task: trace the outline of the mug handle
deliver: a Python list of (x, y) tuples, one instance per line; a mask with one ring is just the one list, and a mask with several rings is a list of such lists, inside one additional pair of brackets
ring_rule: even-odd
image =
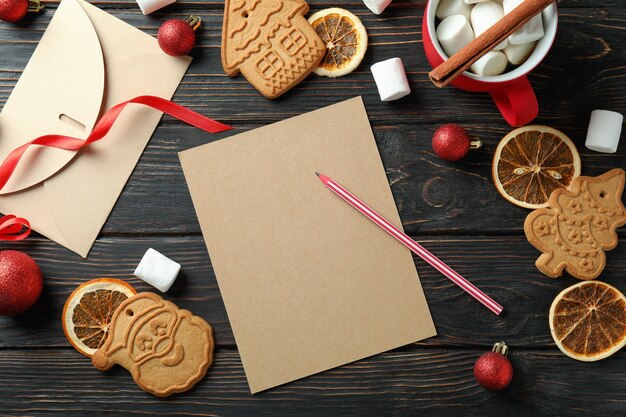
[(523, 76), (508, 83), (504, 86), (490, 92), (492, 98), (505, 120), (512, 126), (516, 127), (525, 125), (535, 119), (538, 114), (538, 102), (534, 91), (526, 76)]

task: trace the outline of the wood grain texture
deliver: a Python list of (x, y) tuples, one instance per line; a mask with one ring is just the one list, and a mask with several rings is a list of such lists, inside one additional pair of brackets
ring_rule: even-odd
[(425, 415), (458, 417), (503, 415), (510, 416), (622, 416), (626, 405), (626, 382), (623, 376), (626, 356), (620, 355), (600, 362), (588, 364), (573, 361), (554, 349), (543, 351), (511, 350), (510, 357), (517, 374), (510, 388), (500, 393), (492, 393), (476, 385), (472, 374), (473, 362), (487, 349), (426, 349), (418, 347), (407, 347), (348, 365), (252, 396), (249, 392), (239, 357), (236, 351), (217, 350), (216, 361), (206, 377), (189, 393), (162, 400), (143, 392), (134, 383), (128, 372), (118, 367), (105, 373), (95, 369), (87, 358), (71, 350), (3, 351), (0, 357), (0, 397), (5, 407), (16, 415), (72, 416), (76, 415), (163, 416), (226, 416), (231, 415), (254, 416), (406, 416)]
[[(279, 100), (267, 101), (240, 76), (230, 79), (222, 71), (219, 55), (223, 1), (183, 0), (149, 16), (142, 16), (134, 0), (106, 0), (93, 3), (154, 36), (163, 20), (200, 14), (205, 22), (193, 52), (194, 60), (174, 98), (177, 102), (246, 131), (362, 94), (404, 227), (417, 240), (505, 306), (505, 314), (497, 318), (420, 259), (415, 261), (438, 332), (437, 337), (298, 381), (256, 396), (250, 395), (233, 336), (176, 153), (232, 134), (207, 135), (165, 116), (86, 261), (38, 235), (16, 244), (0, 242), (0, 249), (20, 249), (37, 259), (46, 277), (42, 300), (29, 312), (17, 318), (0, 318), (0, 416), (156, 416), (416, 416), (622, 416), (626, 407), (626, 350), (598, 363), (582, 364), (566, 357), (554, 346), (547, 324), (548, 309), (557, 292), (579, 281), (569, 277), (553, 280), (542, 275), (533, 264), (539, 253), (526, 242), (521, 228), (528, 211), (511, 205), (499, 196), (491, 181), (491, 158), (499, 139), (512, 129), (502, 120), (488, 95), (463, 92), (453, 88), (437, 89), (428, 80), (429, 67), (423, 53), (421, 24), (425, 0), (394, 0), (381, 17), (370, 13), (361, 1), (310, 0), (311, 11), (339, 5), (357, 14), (368, 29), (370, 45), (363, 64), (350, 76), (334, 80), (312, 76)], [(181, 263), (184, 270), (165, 297), (207, 319), (214, 327), (218, 346), (215, 365), (204, 380), (189, 393), (162, 400), (141, 391), (123, 368), (102, 373), (69, 346), (61, 329), (61, 311), (66, 298), (78, 284), (100, 275), (126, 279), (140, 290), (151, 290), (131, 274), (147, 247), (153, 247)], [(585, 175), (597, 175), (615, 167), (626, 167), (626, 141), (611, 155), (595, 153), (583, 148), (589, 114), (596, 107), (626, 113), (626, 5), (623, 0), (566, 0), (559, 2), (559, 28), (555, 44), (547, 57), (529, 77), (540, 101), (539, 123), (551, 125), (567, 133), (580, 149)], [(47, 11), (16, 24), (0, 23), (0, 108), (5, 103), (48, 24), (58, 3), (46, 1)], [(491, 393), (475, 385), (471, 369), (476, 358), (499, 339), (509, 344), (516, 375), (511, 387), (502, 393)], [(442, 123), (459, 122), (484, 141), (484, 148), (459, 163), (444, 163), (434, 155), (430, 146), (432, 134)], [(375, 62), (396, 56), (403, 58), (413, 93), (399, 102), (381, 103), (368, 67)], [(608, 265), (601, 278), (626, 292), (626, 242), (608, 253)]]
[[(363, 95), (404, 225), (412, 233), (472, 233), (478, 231), (485, 233), (521, 232), (525, 211), (509, 204), (498, 196), (491, 181), (491, 158), (497, 143), (510, 129), (498, 114), (488, 95), (462, 92), (452, 88), (439, 90), (430, 83), (426, 75), (429, 69), (421, 49), (421, 8), (409, 5), (394, 10), (391, 16), (379, 17), (363, 10), (360, 14), (369, 30), (372, 41), (365, 61), (356, 74), (336, 80), (312, 76), (284, 98), (274, 101), (265, 100), (240, 76), (231, 80), (223, 74), (219, 60), (221, 13), (218, 6), (196, 11), (205, 16), (206, 26), (199, 34), (199, 47), (194, 52), (196, 58), (175, 97), (178, 102), (244, 130), (299, 114), (358, 95)], [(564, 131), (573, 139), (582, 154), (584, 174), (596, 175), (616, 166), (626, 166), (626, 143), (622, 143), (615, 155), (607, 156), (589, 151), (583, 146), (590, 111), (598, 107), (626, 113), (623, 48), (623, 31), (608, 29), (625, 25), (626, 15), (622, 9), (597, 10), (592, 8), (567, 9), (561, 13), (557, 42), (546, 60), (531, 76), (541, 103), (541, 113), (536, 122), (551, 125)], [(105, 235), (125, 233), (198, 233), (199, 229), (192, 212), (191, 201), (184, 183), (176, 152), (232, 134), (209, 135), (165, 117), (104, 230)], [(0, 104), (6, 100), (52, 14), (48, 12), (24, 27), (0, 26), (0, 43), (12, 52), (0, 55), (0, 68), (14, 68), (0, 73)], [(444, 163), (431, 152), (430, 139), (438, 126), (448, 122), (460, 122), (473, 134), (481, 137), (486, 147), (458, 164)], [(398, 102), (384, 103), (379, 101), (368, 67), (371, 63), (389, 57), (391, 53), (403, 57), (411, 79), (414, 94)], [(162, 19), (124, 10), (115, 14), (154, 35)], [(190, 12), (185, 8), (166, 15), (181, 17)], [(168, 196), (169, 204), (163, 205), (163, 196)], [(495, 215), (503, 221), (490, 221)]]
[[(471, 133), (482, 138), (484, 146), (481, 150), (470, 153), (461, 163), (449, 163), (441, 160), (432, 152), (431, 141), (432, 135), (439, 126), (431, 124), (415, 126), (409, 125), (377, 126), (373, 129), (405, 230), (413, 234), (436, 233), (456, 234), (479, 233), (499, 234), (508, 233), (522, 234), (523, 222), (529, 211), (510, 204), (498, 194), (493, 183), (491, 172), (493, 153), (501, 137), (509, 131), (508, 127), (496, 128), (477, 123), (466, 126)], [(152, 233), (199, 233), (199, 227), (176, 152), (232, 135), (232, 132), (210, 135), (187, 126), (167, 125), (159, 128), (155, 134), (103, 230), (105, 236), (133, 233), (147, 234)], [(584, 147), (585, 129), (564, 129), (580, 150), (584, 175), (598, 175), (618, 166), (626, 167), (626, 142), (621, 144), (617, 153), (610, 156), (589, 151)], [(259, 125), (239, 125), (242, 131)], [(367, 104), (369, 115), (374, 113)]]
[[(429, 67), (421, 48), (423, 6), (393, 7), (386, 15), (376, 16), (362, 6), (356, 11), (369, 31), (370, 46), (362, 65), (348, 77), (334, 80), (313, 75), (280, 99), (271, 101), (264, 98), (240, 76), (231, 79), (225, 75), (221, 66), (219, 51), (222, 13), (220, 7), (184, 8), (180, 6), (166, 13), (144, 16), (135, 8), (114, 11), (115, 15), (154, 36), (164, 18), (183, 18), (192, 13), (199, 13), (206, 22), (197, 35), (198, 44), (192, 53), (194, 60), (175, 97), (179, 103), (235, 124), (255, 122), (264, 124), (276, 121), (359, 95), (363, 95), (373, 124), (411, 124), (456, 122), (504, 129), (508, 128), (488, 95), (462, 92), (453, 88), (437, 89), (428, 79)], [(626, 71), (623, 65), (623, 30), (626, 14), (622, 9), (568, 8), (561, 13), (556, 43), (548, 56), (529, 78), (540, 93), (541, 108), (539, 121), (565, 129), (573, 126), (584, 130), (590, 110), (600, 107), (623, 111), (626, 107), (625, 83), (621, 82)], [(4, 103), (52, 16), (53, 6), (43, 14), (21, 25), (0, 26), (0, 43), (11, 49), (11, 53), (0, 56), (0, 104)], [(369, 68), (374, 63), (394, 56), (402, 57), (414, 93), (401, 100), (390, 103), (380, 103)], [(442, 103), (454, 103), (441, 112)]]
[[(363, 12), (369, 12), (360, 0), (317, 0), (308, 2), (312, 10), (317, 8), (334, 7), (340, 6), (346, 8), (361, 10)], [(620, 0), (606, 0), (601, 3), (593, 0), (555, 0), (560, 7), (573, 7), (606, 8), (615, 7), (620, 5)], [(168, 9), (163, 9), (152, 14), (161, 14), (166, 13), (177, 7), (197, 7), (222, 9), (225, 1), (217, 0), (183, 0), (172, 6), (168, 6)], [(95, 0), (89, 2), (102, 8), (111, 7), (115, 7), (133, 9), (137, 8), (135, 3), (124, 0)], [(386, 12), (398, 8), (415, 7), (424, 8), (426, 0), (405, 0), (391, 3), (385, 11)], [(59, 0), (45, 1), (45, 5), (55, 5), (59, 3)]]
[[(446, 278), (417, 257), (416, 265), (438, 332), (438, 336), (419, 343), (428, 346), (472, 346), (488, 344), (496, 340), (503, 339), (513, 346), (529, 348), (554, 347), (548, 328), (548, 311), (554, 297), (563, 289), (579, 281), (573, 278), (550, 279), (539, 272), (533, 264), (539, 253), (522, 237), (422, 236), (417, 239), (428, 249), (503, 305), (506, 310), (501, 317), (496, 317)], [(77, 256), (51, 242), (41, 239), (30, 239), (12, 246), (33, 256), (39, 263), (45, 276), (45, 287), (42, 299), (31, 311), (17, 318), (0, 318), (0, 348), (68, 346), (61, 325), (61, 311), (66, 298), (80, 283), (96, 277), (105, 276), (127, 280), (139, 290), (152, 290), (149, 286), (131, 275), (147, 247), (152, 247), (179, 262), (183, 267), (181, 274), (172, 288), (165, 296), (180, 306), (204, 318), (215, 328), (216, 342), (219, 347), (234, 347), (234, 340), (207, 251), (201, 236), (104, 238), (98, 240), (88, 260), (78, 261)], [(626, 288), (626, 244), (622, 245), (607, 254), (607, 267), (601, 278), (619, 288)]]

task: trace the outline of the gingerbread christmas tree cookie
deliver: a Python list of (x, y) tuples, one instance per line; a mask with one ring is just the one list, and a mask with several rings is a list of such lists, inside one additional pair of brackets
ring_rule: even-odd
[(576, 178), (568, 189), (557, 189), (550, 196), (547, 208), (540, 208), (530, 213), (525, 221), (524, 230), (529, 242), (543, 254), (536, 260), (536, 266), (546, 275), (553, 278), (561, 276), (564, 269), (572, 276), (587, 280), (597, 278), (605, 267), (606, 262), (605, 251), (613, 249), (618, 244), (617, 228), (626, 224), (626, 210), (621, 200), (626, 177), (623, 169), (614, 169), (597, 177), (589, 177), (583, 176)]
[(241, 72), (252, 85), (267, 98), (276, 98), (295, 86), (317, 67), (325, 52), (325, 46), (315, 31), (303, 16), (309, 11), (309, 5), (304, 0), (226, 0), (222, 36), (221, 54), (223, 67), (227, 75), (234, 76)]

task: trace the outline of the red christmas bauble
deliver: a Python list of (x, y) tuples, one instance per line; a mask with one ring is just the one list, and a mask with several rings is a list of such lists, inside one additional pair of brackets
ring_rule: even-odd
[(12, 250), (0, 251), (0, 315), (7, 316), (11, 316), (20, 314), (31, 308), (35, 303), (41, 294), (43, 286), (43, 277), (40, 269), (35, 261), (29, 256), (21, 252)]
[(474, 366), (474, 374), (475, 378), (480, 385), (489, 390), (498, 391), (507, 387), (511, 382), (513, 375), (513, 368), (511, 363), (507, 357), (501, 351), (506, 353), (508, 349), (504, 343), (497, 343), (494, 347), (494, 351), (483, 354), (479, 357)]
[(29, 6), (29, 0), (0, 0), (0, 20), (7, 22), (16, 22), (22, 19), (26, 14), (28, 10)]
[(444, 160), (451, 161), (457, 161), (465, 157), (472, 146), (477, 148), (481, 145), (480, 141), (472, 142), (472, 138), (464, 128), (455, 124), (447, 124), (440, 127), (434, 134), (432, 140), (432, 146), (434, 151), (437, 156)]
[(178, 19), (170, 19), (161, 25), (158, 32), (158, 42), (162, 50), (167, 54), (173, 56), (180, 56), (188, 54), (191, 51), (195, 44), (195, 34), (194, 30), (190, 24), (184, 20)]

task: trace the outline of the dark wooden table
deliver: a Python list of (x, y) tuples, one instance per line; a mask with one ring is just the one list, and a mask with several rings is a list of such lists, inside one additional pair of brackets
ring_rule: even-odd
[[(16, 248), (37, 259), (45, 275), (44, 293), (32, 311), (15, 318), (0, 318), (0, 414), (4, 416), (155, 415), (173, 416), (246, 415), (262, 416), (295, 415), (571, 416), (586, 415), (611, 416), (626, 415), (626, 350), (597, 363), (576, 362), (560, 353), (549, 334), (547, 312), (557, 292), (578, 281), (570, 277), (554, 280), (541, 275), (533, 264), (539, 253), (526, 242), (522, 228), (527, 211), (509, 204), (497, 194), (491, 179), (491, 159), (498, 140), (510, 130), (487, 95), (435, 88), (427, 79), (429, 68), (422, 49), (421, 21), (425, 1), (395, 1), (379, 18), (358, 1), (310, 0), (312, 10), (341, 5), (359, 15), (369, 32), (370, 46), (362, 66), (350, 76), (335, 80), (312, 76), (280, 100), (270, 101), (260, 96), (241, 76), (230, 80), (222, 71), (219, 54), (223, 1), (184, 1), (146, 17), (132, 0), (94, 1), (105, 10), (154, 36), (161, 22), (168, 18), (200, 14), (207, 24), (200, 30), (193, 63), (174, 97), (177, 102), (245, 130), (271, 123), (362, 94), (406, 231), (503, 304), (507, 312), (498, 319), (418, 258), (415, 262), (439, 333), (436, 337), (255, 395), (250, 395), (231, 330), (176, 153), (228, 135), (210, 136), (165, 116), (86, 261), (37, 234), (20, 243), (1, 243), (0, 249)], [(142, 392), (123, 368), (102, 373), (67, 343), (60, 324), (63, 301), (78, 284), (95, 277), (110, 276), (127, 280), (139, 290), (151, 289), (131, 274), (148, 246), (172, 255), (184, 268), (167, 297), (213, 324), (217, 340), (216, 359), (206, 378), (190, 392), (163, 400)], [(561, 2), (556, 43), (544, 62), (529, 76), (541, 103), (538, 122), (563, 130), (574, 140), (581, 154), (584, 174), (597, 175), (615, 167), (626, 167), (626, 138), (615, 155), (594, 153), (583, 147), (590, 111), (600, 108), (626, 113), (626, 3), (622, 0), (570, 0)], [(0, 101), (6, 101), (57, 6), (49, 1), (44, 13), (15, 25), (0, 23)], [(476, 385), (471, 371), (476, 358), (501, 339), (509, 344), (516, 376), (508, 390), (494, 394)], [(441, 162), (432, 152), (429, 141), (436, 127), (449, 122), (460, 123), (484, 140), (485, 148), (457, 164)], [(403, 100), (380, 103), (369, 68), (372, 63), (396, 56), (403, 57), (413, 92)], [(600, 278), (626, 291), (626, 242), (608, 254), (608, 266)]]

